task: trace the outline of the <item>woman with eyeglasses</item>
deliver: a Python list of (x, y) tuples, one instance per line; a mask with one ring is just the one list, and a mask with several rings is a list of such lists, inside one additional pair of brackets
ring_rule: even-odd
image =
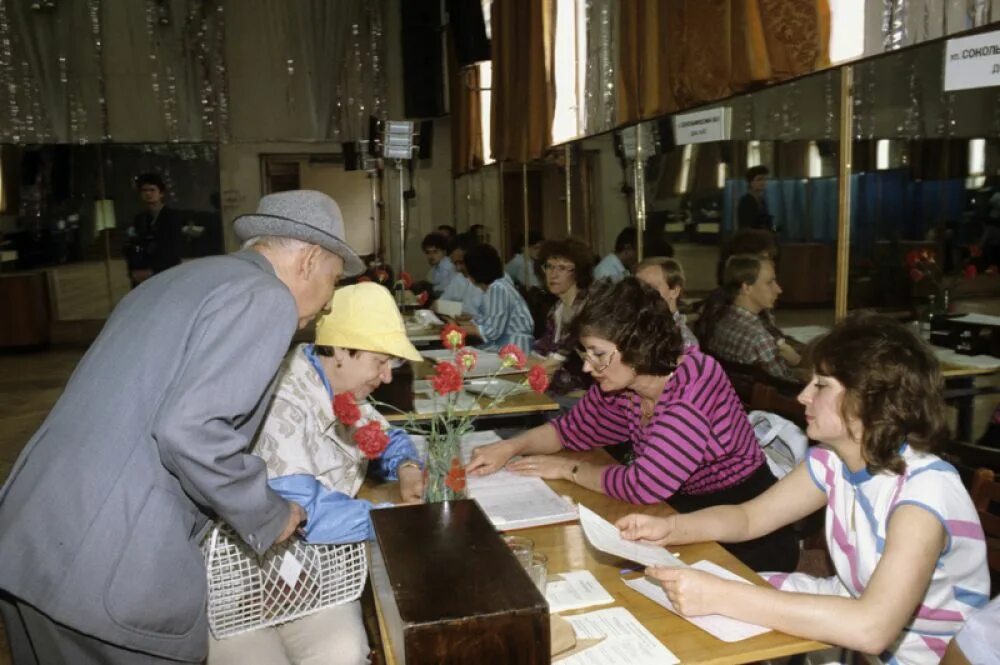
[(558, 241), (547, 241), (541, 247), (539, 257), (548, 291), (559, 299), (547, 314), (545, 333), (535, 341), (533, 354), (543, 358), (541, 364), (551, 379), (549, 392), (558, 396), (562, 396), (572, 391), (586, 389), (592, 383), (583, 369), (582, 362), (575, 352), (578, 345), (577, 340), (570, 332), (572, 321), (580, 313), (586, 298), (586, 290), (592, 281), (592, 256), (589, 248), (578, 240), (567, 239)]
[[(754, 498), (776, 483), (738, 397), (718, 362), (694, 348), (684, 349), (682, 337), (666, 302), (649, 286), (630, 276), (617, 283), (597, 282), (590, 288), (586, 304), (571, 325), (571, 333), (579, 338), (584, 369), (596, 383), (565, 416), (512, 438), (475, 449), (467, 469), (481, 476), (505, 467), (515, 472), (551, 479), (563, 479), (633, 504), (652, 504), (666, 501), (682, 512)], [(753, 541), (723, 545), (754, 570), (794, 570), (798, 559), (798, 546), (791, 527), (785, 527)], [(631, 441), (635, 457), (628, 465), (579, 463), (553, 454), (563, 449), (586, 450), (624, 442)]]

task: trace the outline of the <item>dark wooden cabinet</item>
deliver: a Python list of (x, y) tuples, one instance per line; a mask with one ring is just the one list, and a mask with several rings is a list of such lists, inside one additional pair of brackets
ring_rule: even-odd
[(44, 270), (31, 272), (0, 273), (0, 348), (41, 347), (49, 344), (51, 332), (51, 313), (48, 280), (48, 275)]
[(375, 510), (371, 514), (375, 532), (370, 565), (372, 586), (379, 603), (388, 635), (383, 636), (386, 649), (391, 649), (396, 663), (411, 665), (506, 665), (512, 663), (523, 665), (551, 662), (548, 604), (475, 501), (467, 500)]

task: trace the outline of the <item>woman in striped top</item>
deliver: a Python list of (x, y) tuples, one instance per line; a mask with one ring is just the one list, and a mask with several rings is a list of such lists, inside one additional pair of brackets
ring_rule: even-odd
[(468, 275), (474, 285), (484, 291), (481, 310), (468, 325), (469, 330), (483, 339), (482, 349), (494, 351), (509, 343), (520, 347), (526, 354), (532, 351), (534, 324), (527, 304), (508, 275), (504, 271), (504, 265), (495, 248), (487, 244), (480, 244), (469, 249), (465, 258)]
[[(662, 519), (631, 515), (617, 522), (624, 538), (648, 540), (666, 545), (713, 540), (732, 541), (755, 537), (825, 507), (827, 544), (837, 575), (819, 579), (802, 573), (767, 575), (774, 589), (734, 583), (693, 570), (648, 569), (647, 573), (661, 580), (675, 607), (685, 614), (721, 614), (870, 655), (869, 662), (929, 665), (938, 663), (953, 635), (974, 610), (988, 603), (990, 586), (984, 537), (976, 511), (954, 468), (929, 451), (948, 440), (938, 363), (928, 347), (901, 324), (884, 317), (868, 315), (846, 320), (816, 344), (813, 353), (815, 376), (798, 398), (805, 406), (809, 437), (824, 444), (811, 449), (805, 462), (761, 497), (738, 506), (719, 506), (694, 513)], [(852, 663), (850, 654), (832, 653), (823, 657)]]
[[(550, 479), (565, 479), (624, 501), (647, 504), (668, 501), (680, 511), (757, 497), (775, 482), (737, 395), (717, 362), (694, 348), (684, 350), (681, 335), (666, 303), (655, 290), (630, 276), (617, 283), (600, 282), (593, 286), (586, 305), (572, 323), (572, 332), (581, 342), (584, 367), (597, 384), (564, 416), (513, 438), (475, 449), (468, 468), (471, 473), (486, 474), (502, 468)], [(754, 569), (794, 570), (799, 550), (790, 528), (751, 542), (726, 547)], [(552, 455), (562, 449), (585, 450), (626, 441), (633, 443), (634, 459), (628, 464), (587, 464)], [(507, 464), (516, 455), (524, 456)]]

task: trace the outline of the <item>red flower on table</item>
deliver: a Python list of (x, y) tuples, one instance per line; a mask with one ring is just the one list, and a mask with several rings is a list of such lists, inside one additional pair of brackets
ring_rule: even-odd
[(447, 349), (456, 350), (462, 348), (465, 344), (466, 332), (454, 323), (448, 323), (441, 332), (440, 337), (442, 343)]
[(424, 291), (417, 296), (416, 300), (419, 305), (424, 305), (428, 302), (429, 298), (428, 292)]
[(471, 371), (475, 366), (478, 358), (477, 353), (472, 349), (467, 347), (459, 350), (455, 355), (455, 362), (466, 372)]
[(543, 393), (547, 388), (549, 384), (549, 378), (543, 367), (540, 365), (536, 365), (529, 371), (527, 380), (531, 388), (537, 393)]
[(454, 492), (460, 492), (464, 490), (466, 486), (466, 473), (464, 467), (457, 458), (453, 458), (451, 464), (449, 471), (444, 481), (446, 486)]
[(913, 282), (918, 282), (922, 280), (925, 276), (923, 272), (916, 268), (912, 268), (909, 272), (909, 276)]
[(336, 418), (341, 422), (348, 426), (353, 426), (361, 419), (361, 413), (354, 396), (351, 392), (337, 394), (333, 400), (333, 411)]
[(408, 272), (402, 271), (400, 274), (400, 281), (405, 289), (411, 289), (413, 282), (412, 278)]
[(916, 250), (911, 250), (906, 254), (905, 261), (906, 266), (910, 268), (914, 268), (920, 260), (920, 253)]
[(527, 363), (527, 359), (522, 349), (514, 344), (508, 344), (500, 348), (499, 355), (503, 367), (515, 367), (518, 369), (523, 369)]
[(379, 283), (384, 283), (388, 281), (389, 275), (387, 271), (383, 269), (379, 269), (375, 271), (375, 276)]
[(967, 280), (971, 280), (976, 278), (978, 274), (978, 268), (973, 264), (967, 264), (963, 270), (963, 277)]
[(370, 421), (365, 425), (357, 429), (353, 435), (353, 439), (365, 456), (369, 459), (376, 459), (381, 456), (387, 445), (389, 440), (388, 436), (383, 430), (379, 422), (375, 421)]
[(461, 372), (456, 365), (450, 362), (439, 362), (435, 368), (435, 372), (430, 378), (433, 387), (436, 392), (442, 396), (451, 393), (461, 391), (463, 381)]

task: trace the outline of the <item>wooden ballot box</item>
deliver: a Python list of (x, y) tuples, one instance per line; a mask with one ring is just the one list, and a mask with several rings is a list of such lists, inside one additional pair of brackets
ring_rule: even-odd
[(395, 663), (411, 665), (512, 664), (550, 663), (550, 632), (547, 602), (475, 501), (465, 500), (371, 511), (375, 535), (371, 551), (370, 576), (386, 633), (382, 638)]

